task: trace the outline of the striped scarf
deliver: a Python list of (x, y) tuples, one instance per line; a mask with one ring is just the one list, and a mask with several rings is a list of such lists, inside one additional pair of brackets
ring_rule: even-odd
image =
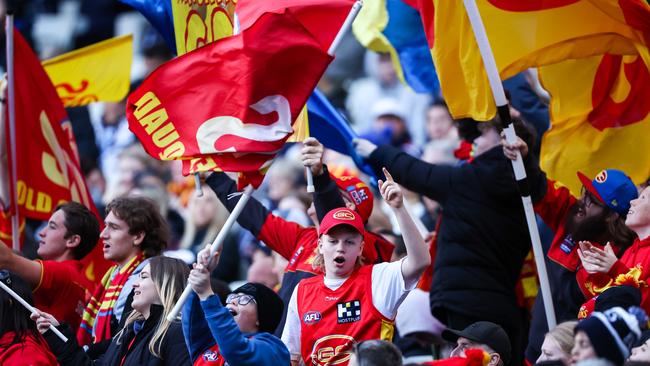
[(103, 277), (101, 282), (96, 288), (83, 313), (81, 324), (77, 334), (77, 338), (80, 345), (86, 345), (90, 343), (95, 343), (112, 337), (111, 330), (111, 321), (115, 306), (123, 287), (131, 275), (144, 259), (144, 255), (141, 252), (120, 269), (117, 265), (110, 268)]

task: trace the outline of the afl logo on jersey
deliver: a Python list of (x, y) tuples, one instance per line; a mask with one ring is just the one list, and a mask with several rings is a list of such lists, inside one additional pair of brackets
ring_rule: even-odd
[(305, 313), (303, 317), (303, 322), (307, 325), (311, 325), (316, 323), (320, 321), (321, 319), (321, 313), (317, 311), (310, 311), (306, 313)]
[(602, 170), (595, 178), (595, 181), (602, 184), (603, 183), (607, 180), (607, 172), (606, 170)]
[(339, 220), (344, 220), (353, 221), (355, 218), (354, 214), (351, 211), (347, 210), (339, 210), (333, 214), (333, 218)]

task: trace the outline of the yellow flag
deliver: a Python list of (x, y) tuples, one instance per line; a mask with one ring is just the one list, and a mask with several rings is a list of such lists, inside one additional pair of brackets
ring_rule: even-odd
[(637, 184), (650, 177), (650, 155), (647, 150), (650, 145), (650, 72), (641, 54), (647, 53), (647, 49), (639, 45), (640, 51), (638, 55), (602, 55), (567, 61), (539, 68), (540, 81), (551, 96), (550, 111), (552, 126), (544, 135), (541, 148), (540, 163), (550, 178), (561, 182), (569, 188), (575, 196), (580, 195), (581, 184), (575, 174), (578, 170), (591, 177), (604, 169), (618, 169), (623, 171)]
[(301, 112), (298, 116), (294, 124), (293, 123), (294, 133), (287, 139), (287, 143), (294, 142), (301, 142), (310, 136), (309, 130), (308, 113), (307, 106), (304, 106)]
[(179, 56), (222, 38), (233, 35), (233, 20), (236, 1), (220, 2), (222, 1), (213, 2), (193, 2), (187, 1), (171, 0), (176, 44), (177, 52)]
[[(493, 51), (497, 67), (503, 80), (530, 67), (547, 65), (568, 59), (586, 57), (606, 53), (623, 55), (636, 54), (635, 43), (642, 43), (637, 32), (617, 18), (606, 13), (590, 1), (560, 0), (551, 1), (491, 0), (476, 0)], [(432, 53), (445, 99), (454, 118), (469, 117), (479, 120), (490, 120), (495, 114), (496, 110), (483, 64), (469, 21), (461, 1), (433, 0), (435, 7), (434, 32), (435, 36)]]
[(133, 55), (132, 35), (117, 37), (52, 58), (43, 62), (43, 66), (46, 71), (65, 107), (83, 106), (93, 102), (102, 101), (120, 101), (128, 94), (130, 82), (130, 73)]

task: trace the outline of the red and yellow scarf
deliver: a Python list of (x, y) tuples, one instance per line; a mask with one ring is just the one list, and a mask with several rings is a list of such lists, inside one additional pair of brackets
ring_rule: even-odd
[(123, 287), (131, 275), (144, 259), (144, 255), (141, 252), (120, 269), (117, 265), (110, 268), (103, 277), (101, 282), (96, 288), (83, 313), (81, 324), (77, 334), (77, 338), (80, 345), (86, 345), (93, 342), (95, 343), (112, 337), (110, 324), (112, 316), (114, 312), (114, 308)]

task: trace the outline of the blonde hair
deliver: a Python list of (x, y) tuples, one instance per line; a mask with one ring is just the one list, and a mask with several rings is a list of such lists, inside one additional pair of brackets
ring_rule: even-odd
[[(164, 310), (162, 315), (157, 324), (154, 334), (149, 343), (149, 351), (155, 356), (162, 359), (161, 353), (162, 341), (172, 323), (166, 317), (177, 301), (186, 286), (186, 282), (189, 275), (189, 269), (186, 263), (178, 259), (161, 256), (156, 256), (149, 260), (151, 278), (161, 301)], [(122, 338), (129, 325), (139, 320), (144, 320), (144, 316), (135, 309), (128, 316), (123, 327), (116, 335), (117, 344), (121, 344)]]
[(578, 322), (576, 321), (566, 321), (558, 325), (546, 334), (554, 340), (555, 340), (558, 345), (562, 351), (569, 355), (571, 354), (571, 351), (574, 345), (574, 329)]
[[(214, 239), (225, 223), (229, 215), (228, 211), (219, 200), (214, 192), (210, 189), (204, 188), (203, 191), (205, 198), (211, 198), (212, 203), (216, 206), (216, 212), (209, 223), (203, 240), (207, 242)], [(192, 211), (198, 198), (196, 191), (194, 191), (190, 197), (188, 205), (188, 212), (186, 216), (184, 233), (180, 241), (180, 248), (185, 249), (189, 249), (191, 248), (197, 234), (197, 229)]]

